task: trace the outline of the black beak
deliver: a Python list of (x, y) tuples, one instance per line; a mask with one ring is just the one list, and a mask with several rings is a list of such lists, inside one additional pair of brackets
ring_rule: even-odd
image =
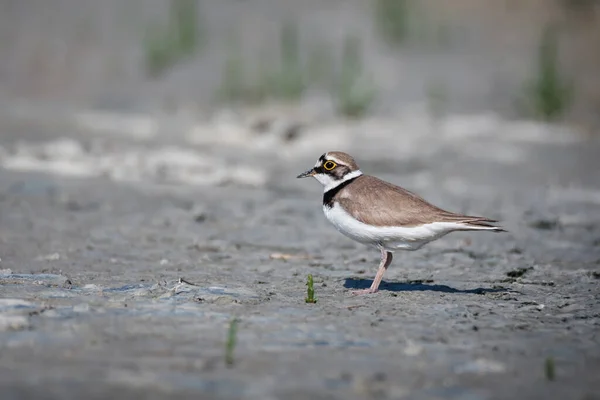
[(303, 178), (310, 177), (314, 176), (316, 172), (314, 168), (311, 168), (311, 169), (304, 172), (297, 176), (297, 178)]

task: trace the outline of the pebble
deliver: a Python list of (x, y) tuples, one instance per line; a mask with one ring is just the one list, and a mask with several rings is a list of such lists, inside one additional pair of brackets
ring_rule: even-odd
[(414, 343), (415, 342), (409, 341), (404, 349), (404, 354), (405, 354), (409, 356), (415, 356), (421, 354), (423, 351), (423, 347)]
[(458, 366), (454, 369), (456, 373), (461, 374), (466, 373), (485, 374), (498, 373), (502, 373), (506, 371), (506, 366), (502, 363), (493, 360), (483, 359), (478, 359)]
[(90, 311), (90, 307), (88, 303), (80, 303), (82, 304), (75, 305), (73, 308), (73, 312), (80, 313), (86, 313)]
[(36, 260), (41, 261), (56, 261), (60, 260), (60, 254), (58, 253), (54, 253), (47, 255), (43, 256), (39, 256)]
[(27, 317), (20, 315), (12, 315), (0, 314), (0, 332), (11, 330), (21, 330), (29, 328), (29, 322)]

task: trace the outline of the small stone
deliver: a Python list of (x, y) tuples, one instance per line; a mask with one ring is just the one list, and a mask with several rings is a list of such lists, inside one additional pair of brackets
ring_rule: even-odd
[(87, 290), (101, 290), (101, 289), (98, 285), (92, 284), (87, 284), (83, 286), (82, 289)]
[(418, 345), (411, 341), (408, 341), (407, 345), (404, 349), (404, 354), (408, 355), (409, 356), (415, 356), (421, 354), (423, 350), (422, 346)]
[(270, 259), (281, 260), (288, 261), (286, 260), (297, 259), (310, 259), (310, 256), (303, 254), (297, 254), (277, 253), (273, 253), (269, 255)]
[(60, 257), (59, 253), (54, 253), (44, 256), (40, 256), (36, 259), (39, 261), (56, 261), (60, 259)]
[(86, 313), (90, 311), (90, 307), (88, 303), (82, 303), (73, 307), (73, 311), (77, 313)]
[(478, 359), (458, 366), (455, 368), (455, 372), (459, 374), (466, 373), (484, 374), (497, 373), (502, 373), (506, 371), (505, 365), (499, 362), (492, 360), (482, 359)]
[(40, 315), (45, 318), (56, 318), (61, 317), (61, 315), (57, 310), (53, 309), (48, 309), (41, 313)]
[(0, 314), (0, 332), (4, 331), (13, 330), (21, 330), (25, 329), (29, 327), (29, 323), (28, 318), (22, 315), (14, 315)]

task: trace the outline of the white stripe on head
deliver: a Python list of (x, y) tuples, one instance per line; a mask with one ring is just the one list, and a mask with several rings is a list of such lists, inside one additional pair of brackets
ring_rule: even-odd
[(342, 179), (336, 180), (329, 174), (317, 174), (313, 176), (324, 186), (324, 192), (326, 192), (351, 179), (355, 178), (362, 175), (362, 172), (359, 170), (355, 170), (345, 175)]
[(333, 156), (329, 155), (327, 152), (325, 156), (326, 160), (330, 160), (335, 162), (337, 164), (345, 164), (342, 162), (338, 159)]
[(334, 162), (337, 164), (343, 164), (341, 165), (345, 164), (338, 159), (333, 156), (330, 156), (329, 153), (325, 153), (323, 156), (324, 160), (318, 159), (316, 163), (315, 162), (315, 167), (317, 167), (321, 166), (324, 162), (325, 161), (329, 161), (329, 160)]

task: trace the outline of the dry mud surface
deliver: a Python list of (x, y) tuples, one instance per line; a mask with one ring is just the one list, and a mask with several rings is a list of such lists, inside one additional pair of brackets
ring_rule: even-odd
[[(507, 124), (485, 117), (454, 118), (434, 127), (411, 120), (347, 124), (268, 132), (252, 129), (236, 134), (222, 122), (189, 131), (173, 124), (171, 135), (135, 137), (106, 129), (88, 130), (59, 123), (29, 123), (4, 117), (0, 128), (0, 387), (3, 399), (46, 398), (74, 399), (90, 398), (313, 399), (409, 398), (414, 399), (600, 399), (600, 145), (595, 141), (532, 125)], [(294, 179), (327, 150), (351, 150), (364, 171), (412, 189), (444, 208), (501, 219), (509, 234), (452, 234), (413, 253), (397, 253), (378, 294), (352, 297), (349, 290), (368, 286), (376, 271), (379, 253), (345, 238), (326, 222), (321, 210), (321, 186), (315, 181)], [(227, 368), (224, 358), (229, 321), (239, 317), (235, 364)], [(317, 304), (305, 304), (307, 274), (314, 275)], [(544, 365), (549, 357), (554, 361), (554, 382), (547, 378)]]

